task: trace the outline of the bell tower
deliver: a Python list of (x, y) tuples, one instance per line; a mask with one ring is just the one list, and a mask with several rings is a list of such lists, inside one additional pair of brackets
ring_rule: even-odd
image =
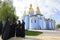
[(36, 15), (38, 15), (43, 16), (40, 11), (39, 7), (37, 5), (36, 10)]
[(40, 14), (40, 10), (38, 6), (36, 8), (36, 14)]
[(34, 15), (34, 11), (32, 7), (32, 4), (30, 4), (29, 11), (29, 16), (30, 16)]

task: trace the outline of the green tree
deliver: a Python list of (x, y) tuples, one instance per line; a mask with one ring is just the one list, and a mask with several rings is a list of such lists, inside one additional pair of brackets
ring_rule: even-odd
[(60, 24), (57, 24), (57, 28), (60, 28)]
[(12, 21), (14, 17), (17, 18), (17, 17), (14, 12), (15, 12), (15, 8), (12, 7), (14, 6), (10, 6), (4, 2), (2, 6), (1, 8), (0, 6), (0, 20), (3, 20), (4, 21), (7, 15), (8, 17), (9, 15), (9, 17)]

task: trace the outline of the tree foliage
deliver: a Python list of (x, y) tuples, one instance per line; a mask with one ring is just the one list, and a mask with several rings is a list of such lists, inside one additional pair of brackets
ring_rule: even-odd
[(60, 28), (60, 24), (57, 24), (57, 28)]
[(4, 21), (6, 17), (6, 16), (10, 16), (9, 17), (12, 21), (14, 17), (17, 18), (17, 17), (14, 12), (15, 12), (15, 8), (14, 10), (13, 6), (9, 6), (8, 4), (4, 3), (3, 4), (1, 8), (0, 6), (0, 20), (3, 20)]

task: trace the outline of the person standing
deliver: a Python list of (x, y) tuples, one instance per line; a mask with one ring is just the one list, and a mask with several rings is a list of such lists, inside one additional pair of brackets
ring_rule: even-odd
[(2, 30), (3, 26), (2, 21), (0, 21), (0, 36), (2, 34)]
[(10, 21), (10, 28), (9, 35), (8, 39), (10, 39), (12, 34), (12, 21)]
[(15, 18), (14, 17), (12, 22), (11, 29), (11, 37), (14, 37), (15, 36), (16, 26), (17, 28), (17, 23)]
[(22, 32), (21, 35), (22, 33), (21, 37), (25, 37), (25, 23), (22, 19)]
[(10, 21), (9, 17), (7, 17), (5, 23), (2, 34), (2, 39), (4, 40), (8, 40), (10, 28)]
[(20, 20), (19, 22), (18, 20), (18, 24), (16, 28), (16, 37), (21, 37), (22, 29)]

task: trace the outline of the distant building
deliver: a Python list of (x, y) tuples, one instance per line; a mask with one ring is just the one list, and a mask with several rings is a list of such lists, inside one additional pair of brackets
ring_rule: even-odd
[[(38, 6), (36, 12), (33, 10), (32, 5), (33, 4), (30, 4), (29, 11), (28, 10), (28, 15), (27, 15), (25, 10), (24, 12), (24, 16), (23, 14), (22, 20), (26, 21), (25, 22), (25, 29), (32, 29), (39, 30), (42, 29), (40, 30), (48, 29), (46, 30), (55, 29), (56, 28), (55, 24), (56, 26), (55, 22), (56, 24), (55, 20), (50, 19), (46, 19), (40, 12), (39, 8)], [(35, 15), (35, 13), (36, 13), (36, 14)]]

